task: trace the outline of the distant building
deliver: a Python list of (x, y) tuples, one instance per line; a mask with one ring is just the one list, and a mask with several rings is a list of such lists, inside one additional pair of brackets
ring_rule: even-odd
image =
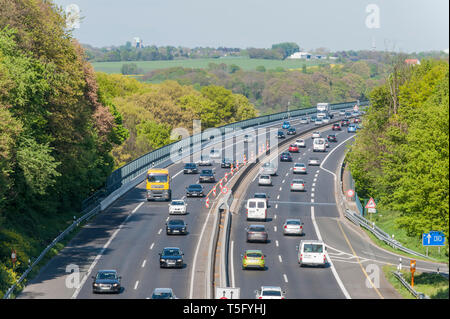
[(296, 52), (294, 53), (287, 58), (292, 59), (308, 59), (308, 60), (312, 58), (312, 54), (307, 52)]
[(136, 48), (143, 48), (143, 43), (142, 39), (141, 39), (138, 37), (134, 37), (133, 40), (133, 46)]
[(417, 59), (406, 59), (405, 62), (406, 64), (411, 65), (420, 65), (420, 61)]

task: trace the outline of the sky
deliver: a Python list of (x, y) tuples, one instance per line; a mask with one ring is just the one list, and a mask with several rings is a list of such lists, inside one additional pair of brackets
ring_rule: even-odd
[(347, 50), (362, 50), (371, 49), (374, 44), (376, 50), (386, 50), (406, 53), (435, 50), (444, 50), (449, 48), (449, 0), (443, 0), (292, 0), (118, 0), (52, 0), (63, 9), (74, 3), (80, 10), (81, 21), (78, 28), (74, 29), (73, 36), (83, 43), (97, 47), (122, 45), (136, 37), (140, 37), (145, 45), (197, 47), (229, 47), (246, 48), (250, 47), (270, 48), (273, 43), (287, 42), (295, 42), (303, 49), (327, 48), (332, 51)]

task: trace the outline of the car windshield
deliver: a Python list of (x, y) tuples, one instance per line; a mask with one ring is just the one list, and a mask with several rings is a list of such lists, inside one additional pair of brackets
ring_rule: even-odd
[(268, 290), (266, 291), (267, 290), (263, 291), (262, 295), (265, 296), (281, 296), (281, 291)]
[(165, 249), (164, 248), (162, 256), (163, 255), (168, 256), (176, 256), (181, 255), (181, 253), (179, 249)]
[(272, 167), (272, 164), (269, 162), (268, 162), (264, 164), (263, 167)]
[(116, 273), (114, 272), (99, 272), (97, 275), (97, 279), (104, 280), (112, 280), (116, 279)]
[(302, 180), (293, 180), (293, 183), (296, 184), (304, 184), (304, 181)]
[(318, 158), (310, 158), (310, 161), (318, 161)]
[(170, 220), (169, 223), (169, 225), (184, 225), (184, 221), (182, 220)]
[(259, 193), (255, 193), (254, 196), (254, 198), (267, 198), (267, 195), (265, 194)]
[(297, 163), (299, 164), (295, 164), (295, 167), (305, 167), (305, 165), (303, 164)]
[(296, 148), (296, 145), (291, 144), (290, 147), (295, 148)]
[(168, 292), (158, 292), (160, 293), (155, 293), (152, 295), (152, 299), (167, 299), (172, 298), (172, 293)]
[(249, 227), (249, 231), (261, 232), (265, 231), (265, 227), (261, 225), (262, 226), (256, 225), (251, 226)]
[(261, 177), (260, 175), (260, 179), (269, 179), (270, 177), (266, 175), (262, 175)]
[(252, 258), (261, 258), (262, 254), (260, 253), (254, 252), (250, 252), (252, 253), (247, 253), (246, 256)]
[(182, 206), (185, 204), (184, 201), (173, 201), (172, 200), (171, 205)]
[(289, 225), (299, 225), (301, 224), (300, 221), (294, 220), (290, 220), (286, 221), (286, 224)]
[(208, 175), (212, 174), (212, 170), (202, 170), (201, 174), (207, 174)]
[(202, 188), (202, 186), (197, 184), (192, 184), (194, 185), (190, 185), (189, 188), (192, 189), (201, 190)]
[(149, 174), (147, 178), (149, 183), (166, 183), (167, 181), (168, 175), (156, 174)]
[(315, 253), (322, 253), (323, 251), (323, 245), (321, 244), (304, 244), (303, 249), (304, 252), (306, 253), (310, 252)]

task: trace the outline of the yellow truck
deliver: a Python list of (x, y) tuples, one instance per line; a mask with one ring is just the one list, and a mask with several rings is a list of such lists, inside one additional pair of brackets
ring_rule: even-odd
[(160, 169), (156, 168), (154, 169), (149, 169), (147, 173), (146, 185), (147, 199), (149, 201), (157, 199), (162, 199), (167, 201), (171, 201), (170, 177), (168, 169)]

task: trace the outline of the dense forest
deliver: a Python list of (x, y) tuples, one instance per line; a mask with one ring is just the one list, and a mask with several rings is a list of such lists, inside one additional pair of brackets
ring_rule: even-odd
[(378, 205), (385, 215), (391, 212), (400, 212), (401, 217), (396, 220), (397, 226), (406, 230), (409, 236), (419, 238), (423, 232), (434, 230), (442, 231), (449, 237), (449, 62), (429, 59), (422, 61), (421, 65), (409, 66), (402, 61), (393, 64), (393, 70), (385, 84), (374, 89), (370, 95), (371, 106), (363, 120), (363, 128), (358, 134), (347, 157), (360, 197), (373, 197), (379, 200)]

